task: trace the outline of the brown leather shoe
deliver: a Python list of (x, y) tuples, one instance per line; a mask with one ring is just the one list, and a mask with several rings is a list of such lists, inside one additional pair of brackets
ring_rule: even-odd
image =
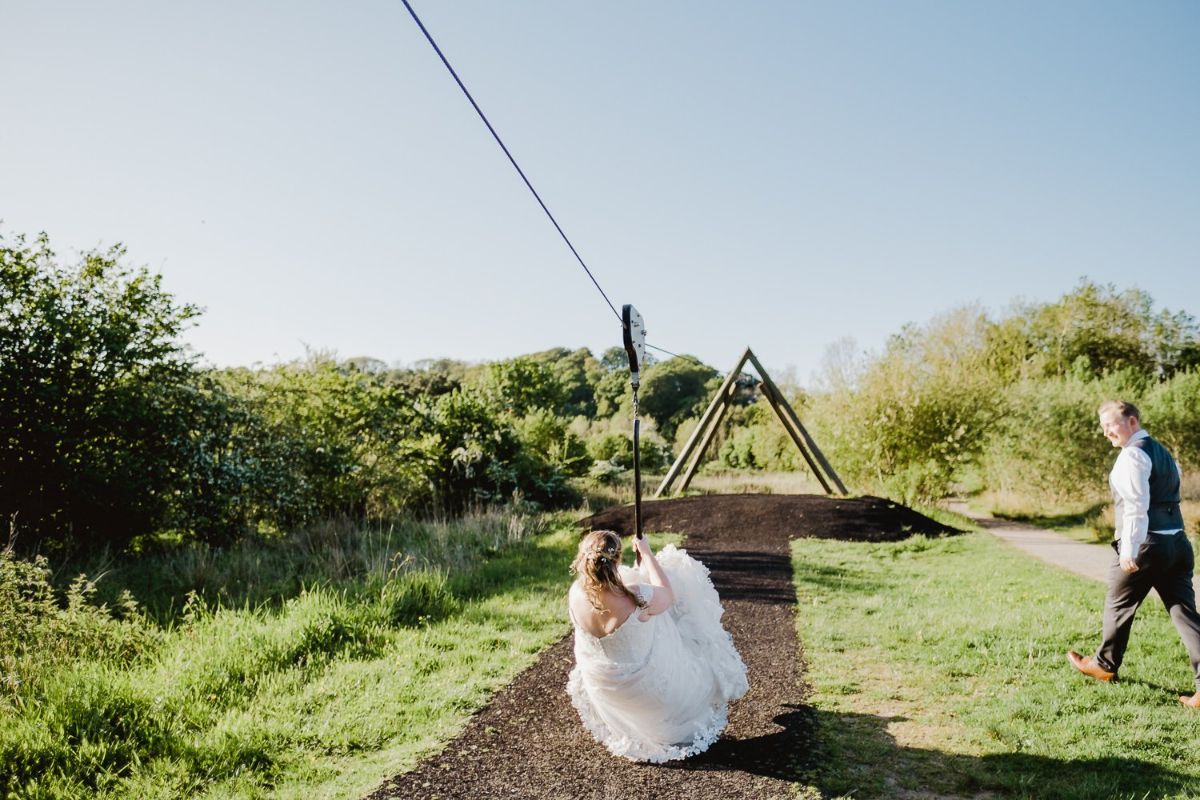
[(1085, 657), (1074, 651), (1068, 651), (1067, 656), (1068, 660), (1072, 666), (1082, 673), (1097, 680), (1105, 682), (1112, 682), (1117, 678), (1116, 673), (1107, 671), (1098, 666), (1093, 659), (1089, 657)]
[(1192, 696), (1179, 696), (1179, 702), (1183, 705), (1195, 709), (1200, 710), (1200, 690)]

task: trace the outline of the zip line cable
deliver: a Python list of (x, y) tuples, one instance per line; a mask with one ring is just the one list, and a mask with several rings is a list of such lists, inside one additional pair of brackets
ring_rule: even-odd
[[(622, 317), (557, 221), (486, 116), (423, 23), (408, 0), (400, 0), (404, 5), (436, 53), (508, 159), (579, 263), (616, 317), (624, 325)], [(707, 366), (696, 359), (674, 353), (646, 342), (645, 346), (678, 358), (682, 358), (701, 366)]]
[(710, 365), (705, 364), (699, 360), (686, 355), (677, 354), (663, 348), (647, 343), (646, 342), (645, 347), (656, 350), (676, 358), (679, 358), (693, 363), (700, 366), (707, 367)]
[(401, 0), (418, 26), (492, 135), (569, 248), (610, 308), (619, 321), (623, 319), (557, 221), (512, 155), (486, 116), (418, 16), (408, 0)]

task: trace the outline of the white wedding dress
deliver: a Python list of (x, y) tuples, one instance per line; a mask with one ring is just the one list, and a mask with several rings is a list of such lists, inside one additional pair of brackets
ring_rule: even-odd
[[(667, 545), (656, 556), (670, 583), (676, 601), (668, 611), (641, 621), (638, 609), (612, 633), (599, 639), (575, 625), (575, 668), (571, 671), (566, 689), (587, 730), (613, 754), (637, 761), (660, 762), (685, 758), (706, 750), (719, 736), (727, 722), (728, 703), (743, 696), (748, 688), (745, 666), (720, 621), (723, 609), (704, 565), (673, 545)], [(653, 590), (644, 571), (621, 566), (622, 579), (648, 602)]]

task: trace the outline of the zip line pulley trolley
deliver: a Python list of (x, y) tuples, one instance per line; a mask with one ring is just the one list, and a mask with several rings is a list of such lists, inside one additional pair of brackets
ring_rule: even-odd
[[(643, 538), (642, 500), (640, 462), (640, 430), (639, 403), (640, 369), (645, 361), (645, 342), (646, 332), (641, 314), (630, 304), (624, 304), (622, 310), (623, 342), (629, 363), (633, 405), (633, 458), (635, 491), (634, 512), (634, 536), (639, 539)], [(641, 557), (639, 552), (635, 550), (635, 563), (640, 563)]]

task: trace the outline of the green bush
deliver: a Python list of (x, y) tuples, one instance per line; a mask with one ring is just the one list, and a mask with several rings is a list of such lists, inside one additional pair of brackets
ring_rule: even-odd
[[(631, 469), (633, 465), (633, 434), (610, 431), (596, 435), (587, 440), (587, 454), (594, 464), (607, 463), (618, 469)], [(670, 465), (672, 457), (670, 450), (661, 440), (657, 433), (649, 429), (639, 433), (639, 455), (642, 468), (651, 471), (665, 469)], [(602, 467), (592, 472), (607, 476), (612, 470)]]
[(1097, 497), (1106, 492), (1106, 477), (1113, 459), (1111, 444), (1101, 435), (1097, 414), (1098, 405), (1107, 398), (1137, 396), (1136, 377), (1123, 371), (1103, 378), (1090, 378), (1083, 374), (1023, 381), (1008, 388), (1004, 395), (1003, 411), (993, 427), (981, 462), (987, 486), (996, 491), (1061, 502)]
[(632, 467), (633, 443), (631, 435), (614, 432), (608, 432), (588, 440), (586, 447), (588, 455), (593, 461), (607, 461), (627, 467)]
[[(1140, 403), (1148, 429), (1173, 449), (1183, 464), (1200, 462), (1200, 382), (1193, 364), (1200, 355), (1200, 329), (1189, 314), (1155, 310), (1149, 296), (1137, 290), (1120, 291), (1086, 281), (1053, 303), (1019, 305), (997, 322), (975, 309), (962, 309), (920, 326), (910, 325), (890, 340), (884, 353), (855, 362), (832, 350), (825, 390), (814, 394), (807, 412), (818, 441), (846, 481), (859, 489), (879, 490), (904, 499), (930, 500), (967, 485), (1059, 502), (1089, 500), (1103, 492), (1104, 475), (1112, 460), (1111, 449), (1099, 434), (1095, 410), (1103, 399), (1122, 398)], [(760, 463), (753, 435), (742, 434), (729, 445), (729, 461)]]
[[(719, 440), (719, 460), (725, 466), (737, 469), (752, 469), (785, 472), (807, 469), (805, 462), (795, 443), (775, 413), (763, 402), (758, 402), (743, 409), (735, 409), (725, 419), (730, 423), (723, 440)], [(794, 409), (799, 403), (792, 403)]]
[(522, 417), (537, 409), (560, 409), (565, 403), (568, 393), (551, 365), (526, 357), (519, 357), (489, 364), (485, 392), (497, 410), (509, 413), (516, 417)]
[(570, 428), (570, 420), (557, 415), (551, 410), (540, 408), (529, 412), (522, 418), (515, 421), (516, 434), (524, 450), (528, 453), (539, 457), (564, 475), (577, 476), (584, 474), (589, 463), (589, 451), (585, 444)]
[(988, 431), (1000, 412), (1000, 383), (985, 369), (983, 343), (987, 328), (986, 317), (970, 307), (936, 319), (923, 329), (912, 325), (891, 339), (884, 354), (867, 365), (852, 387), (814, 396), (807, 410), (812, 420), (815, 437), (847, 484), (864, 489), (881, 491), (908, 501), (933, 499), (945, 495), (964, 469), (978, 458), (986, 444)]
[(429, 421), (418, 412), (414, 396), (381, 376), (364, 372), (319, 354), (302, 361), (257, 371), (229, 370), (219, 376), (222, 386), (238, 400), (244, 412), (229, 428), (227, 441), (231, 443), (225, 462), (236, 465), (222, 495), (240, 498), (252, 519), (283, 531), (336, 516), (378, 519), (431, 502), (430, 469), (434, 461), (425, 438), (432, 433)]
[(191, 388), (196, 372), (176, 338), (199, 310), (178, 303), (161, 288), (161, 277), (121, 266), (122, 248), (86, 252), (75, 266), (61, 266), (43, 234), (30, 246), (22, 236), (10, 242), (0, 237), (0, 431), (0, 518), (18, 520), (22, 550), (66, 553), (108, 546), (120, 549), (134, 537), (171, 524), (181, 476), (191, 467), (190, 436), (196, 417)]
[(1151, 389), (1139, 407), (1145, 417), (1144, 424), (1151, 433), (1172, 451), (1184, 471), (1200, 470), (1200, 369), (1190, 369), (1176, 374)]
[(719, 459), (722, 464), (737, 469), (765, 469), (767, 465), (759, 463), (755, 456), (755, 444), (761, 433), (760, 428), (737, 428), (726, 440), (720, 449)]
[(9, 548), (0, 549), (0, 707), (16, 702), (28, 686), (38, 685), (57, 669), (82, 658), (94, 658), (118, 664), (131, 663), (153, 651), (161, 634), (146, 622), (130, 595), (121, 593), (116, 610), (97, 600), (96, 584), (84, 576), (76, 577), (64, 594), (55, 591), (46, 557), (22, 560)]

